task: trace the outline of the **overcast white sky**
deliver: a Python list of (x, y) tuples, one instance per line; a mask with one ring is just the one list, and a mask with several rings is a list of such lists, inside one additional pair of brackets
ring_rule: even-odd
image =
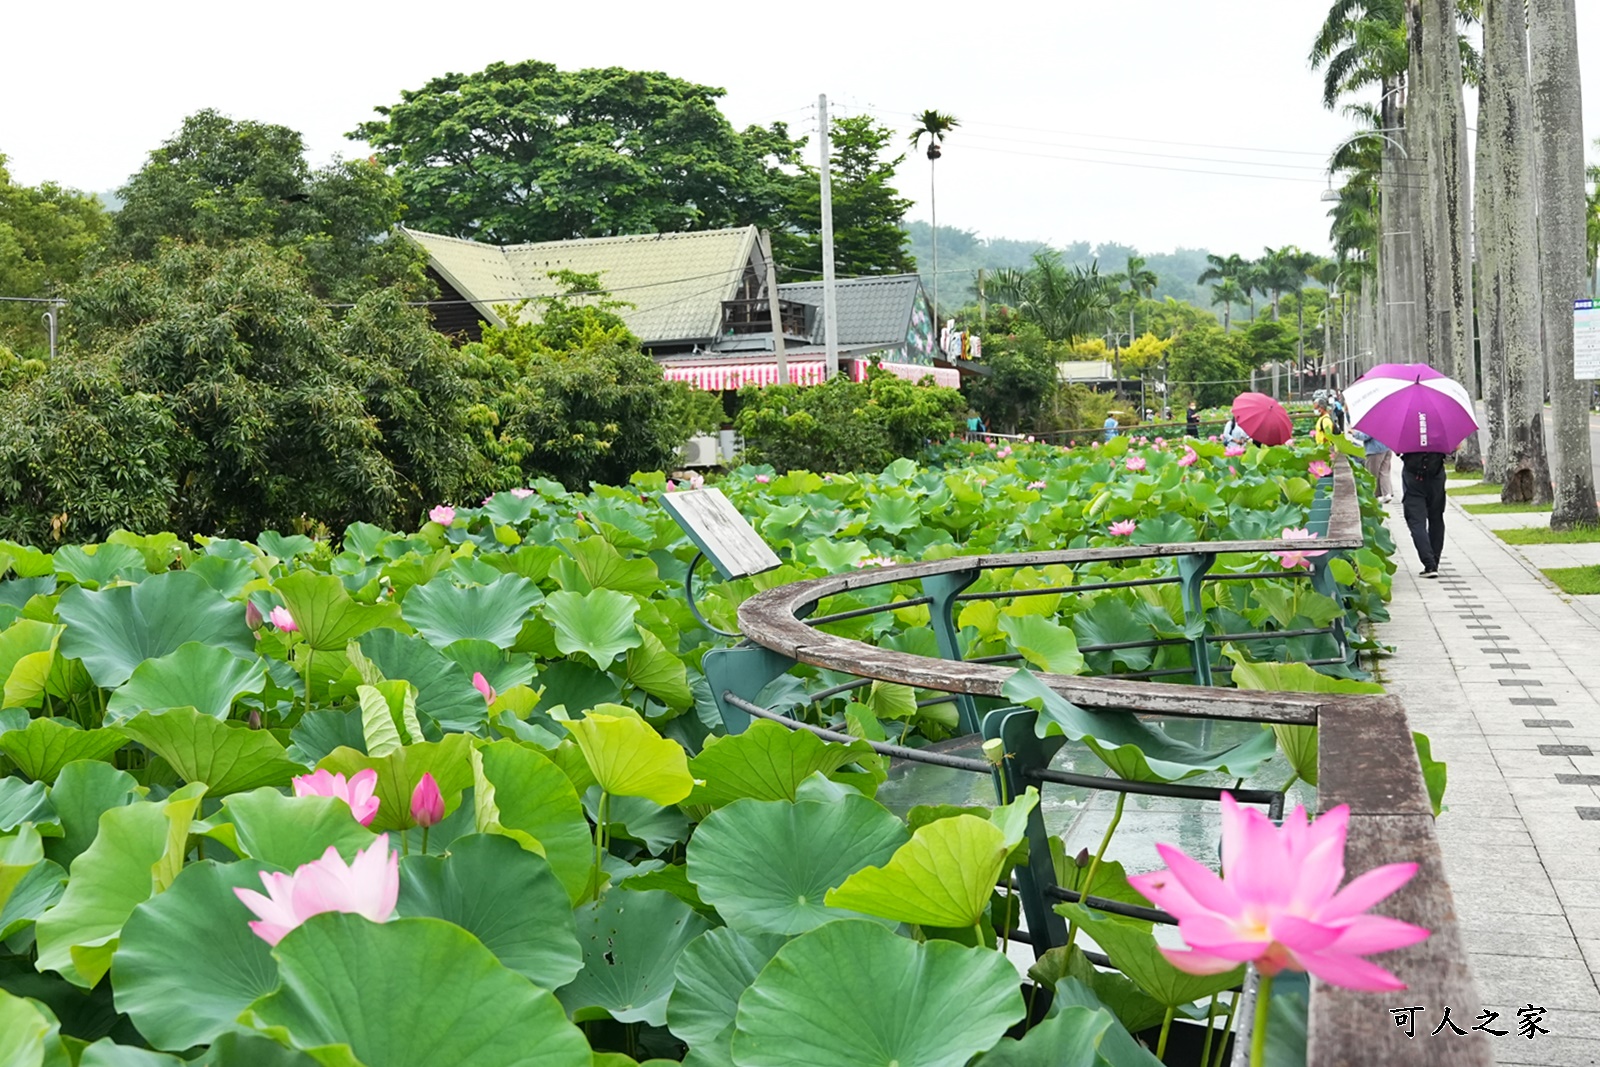
[[(1320, 80), (1304, 59), (1327, 4), (1321, 0), (1140, 0), (1136, 2), (908, 3), (897, 0), (761, 4), (690, 0), (588, 4), (487, 0), (231, 4), (183, 2), (24, 4), (3, 3), (8, 55), (0, 70), (0, 150), (21, 182), (52, 180), (94, 191), (116, 188), (193, 111), (209, 106), (239, 117), (286, 124), (304, 133), (315, 161), (367, 152), (342, 136), (381, 104), (445, 71), (475, 71), (493, 61), (538, 58), (570, 68), (611, 65), (656, 70), (727, 89), (724, 110), (737, 125), (783, 118), (798, 129), (815, 128), (814, 101), (820, 91), (848, 112), (868, 110), (903, 128), (914, 110), (936, 107), (962, 120), (939, 165), (939, 220), (991, 237), (1129, 242), (1148, 252), (1184, 246), (1257, 255), (1264, 244), (1328, 248), (1321, 167), (1329, 149), (1354, 127), (1320, 105)], [(1600, 0), (1578, 0), (1588, 141), (1600, 135)], [(915, 156), (902, 169), (902, 191), (918, 200), (912, 217), (927, 219), (927, 163)]]

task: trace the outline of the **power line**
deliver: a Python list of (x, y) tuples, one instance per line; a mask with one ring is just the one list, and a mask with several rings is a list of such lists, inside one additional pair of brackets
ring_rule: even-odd
[[(1204, 175), (1306, 183), (1323, 185), (1327, 179), (1295, 176), (1209, 170), (1114, 160), (1101, 160), (998, 148), (980, 145), (966, 145), (969, 150), (1087, 164)], [(1392, 183), (1380, 183), (1381, 188), (1421, 188), (1421, 186), (1403, 186)]]

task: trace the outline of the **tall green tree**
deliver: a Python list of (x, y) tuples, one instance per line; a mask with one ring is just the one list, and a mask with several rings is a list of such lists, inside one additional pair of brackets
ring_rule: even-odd
[(1125, 270), (1110, 277), (1114, 285), (1127, 285), (1125, 300), (1129, 316), (1129, 333), (1130, 341), (1138, 335), (1135, 323), (1135, 313), (1139, 299), (1147, 299), (1158, 283), (1158, 279), (1155, 273), (1147, 268), (1145, 258), (1131, 254), (1126, 257)]
[(718, 108), (724, 91), (661, 74), (613, 68), (564, 71), (549, 62), (495, 63), (471, 75), (447, 74), (401, 94), (400, 102), (376, 109), (381, 118), (364, 122), (350, 136), (370, 143), (379, 160), (393, 169), (403, 191), (408, 226), (497, 244), (641, 233), (702, 230), (771, 222), (781, 214), (793, 178), (781, 169), (796, 162), (797, 146), (782, 123), (736, 131)]
[(303, 259), (315, 293), (332, 301), (353, 302), (369, 291), (399, 282), (415, 288), (423, 283), (422, 258), (412, 244), (390, 233), (401, 212), (400, 184), (372, 161), (345, 161), (314, 170), (307, 163), (302, 135), (284, 126), (231, 119), (211, 109), (187, 117), (178, 133), (153, 151), (145, 165), (117, 192), (124, 202), (114, 217), (112, 253), (140, 261), (154, 257), (163, 241), (201, 242), (221, 247), (237, 241), (256, 240), (293, 251)]
[(1222, 304), (1224, 308), (1223, 328), (1225, 333), (1231, 332), (1231, 310), (1233, 305), (1243, 303), (1246, 298), (1244, 291), (1233, 278), (1224, 278), (1211, 287), (1213, 305)]
[(932, 257), (932, 295), (935, 317), (940, 317), (938, 296), (939, 280), (937, 236), (938, 232), (936, 201), (936, 186), (937, 162), (942, 156), (942, 145), (947, 135), (961, 124), (953, 115), (929, 109), (914, 117), (917, 124), (908, 137), (914, 149), (921, 147), (923, 139), (927, 139), (926, 155), (930, 164), (930, 213), (933, 238)]
[[(904, 217), (911, 204), (894, 186), (896, 171), (905, 158), (903, 154), (890, 158), (885, 154), (895, 132), (865, 115), (831, 119), (830, 149), (835, 268), (843, 277), (914, 272), (916, 264), (909, 251), (910, 238), (904, 227)], [(774, 255), (781, 268), (793, 268), (810, 277), (819, 274), (822, 268), (820, 178), (817, 167), (802, 165), (784, 214), (785, 225), (773, 231)]]
[(990, 300), (1012, 308), (1019, 317), (1038, 326), (1046, 340), (1066, 341), (1100, 332), (1110, 312), (1114, 290), (1109, 278), (1100, 275), (1096, 266), (1068, 268), (1056, 251), (1045, 249), (1034, 254), (1032, 266), (1025, 270), (1009, 269), (996, 272), (988, 288)]
[[(30, 187), (15, 183), (6, 168), (4, 155), (0, 155), (0, 295), (41, 298), (60, 297), (78, 278), (88, 257), (103, 242), (109, 222), (101, 204), (93, 196), (48, 183)], [(48, 334), (40, 321), (46, 305), (18, 301), (0, 303), (0, 347), (26, 359), (48, 353)]]

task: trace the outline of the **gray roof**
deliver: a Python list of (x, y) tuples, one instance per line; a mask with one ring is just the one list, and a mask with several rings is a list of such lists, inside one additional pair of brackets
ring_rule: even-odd
[[(405, 229), (403, 233), (427, 253), (431, 266), (476, 307), (487, 323), (504, 325), (504, 318), (497, 310), (526, 298), (555, 295), (560, 289), (548, 274), (561, 269), (599, 274), (602, 286), (634, 307), (617, 309), (628, 326), (645, 344), (716, 339), (720, 326), (723, 300), (732, 298), (758, 246), (756, 228), (664, 234), (648, 234), (499, 246)], [(532, 307), (521, 313), (525, 321), (537, 315)]]
[[(916, 297), (920, 291), (920, 279), (914, 274), (842, 279), (836, 281), (836, 305), (839, 319), (837, 340), (841, 346), (858, 345), (899, 345), (905, 342)], [(821, 307), (823, 302), (821, 280), (813, 282), (779, 284), (780, 298)], [(817, 318), (813, 342), (823, 341), (823, 320), (820, 313)]]

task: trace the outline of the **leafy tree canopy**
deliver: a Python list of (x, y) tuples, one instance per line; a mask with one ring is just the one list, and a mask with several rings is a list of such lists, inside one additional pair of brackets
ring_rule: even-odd
[(314, 171), (307, 163), (301, 134), (284, 126), (231, 119), (210, 109), (188, 116), (178, 134), (152, 152), (145, 166), (118, 192), (124, 203), (115, 216), (112, 252), (129, 258), (150, 259), (165, 238), (219, 245), (254, 239), (295, 251), (304, 259), (315, 293), (330, 300), (353, 302), (366, 292), (396, 282), (421, 284), (422, 259), (410, 242), (388, 236), (401, 215), (400, 183), (372, 161), (337, 162)]
[(794, 469), (830, 472), (878, 470), (900, 456), (915, 456), (930, 443), (940, 442), (959, 429), (959, 418), (967, 410), (967, 401), (954, 389), (908, 382), (875, 369), (864, 383), (854, 383), (841, 375), (820, 386), (745, 387), (739, 394), (741, 405), (736, 424), (745, 441), (745, 454), (748, 462), (770, 464), (782, 473)]
[[(841, 276), (914, 272), (916, 263), (909, 253), (909, 236), (902, 224), (911, 203), (892, 186), (904, 154), (885, 159), (885, 150), (896, 134), (866, 115), (832, 119), (830, 149), (835, 266)], [(809, 278), (819, 273), (822, 266), (821, 234), (820, 175), (818, 168), (802, 164), (784, 215), (785, 225), (773, 232), (774, 250), (778, 263)]]
[(350, 136), (367, 141), (396, 174), (403, 188), (409, 226), (496, 244), (653, 232), (689, 231), (768, 222), (780, 213), (791, 178), (779, 168), (795, 162), (796, 145), (782, 123), (736, 131), (717, 108), (723, 91), (657, 73), (616, 68), (564, 71), (547, 62), (496, 63), (472, 75), (448, 74), (401, 94), (400, 103), (376, 109), (382, 117), (362, 124)]
[[(1252, 364), (1246, 343), (1238, 333), (1226, 334), (1218, 325), (1210, 324), (1185, 332), (1174, 338), (1170, 349), (1168, 372), (1174, 399), (1183, 402), (1192, 397), (1202, 407), (1227, 406), (1240, 392), (1247, 391)], [(1284, 330), (1280, 324), (1265, 322), (1261, 324), (1275, 330)]]
[[(94, 196), (47, 183), (36, 186), (17, 185), (11, 178), (0, 154), (0, 295), (30, 297), (58, 296), (77, 279), (87, 256), (102, 242), (108, 226), (107, 216)], [(0, 349), (9, 349), (23, 359), (48, 353), (48, 335), (39, 321), (44, 308), (30, 302), (0, 302)]]

